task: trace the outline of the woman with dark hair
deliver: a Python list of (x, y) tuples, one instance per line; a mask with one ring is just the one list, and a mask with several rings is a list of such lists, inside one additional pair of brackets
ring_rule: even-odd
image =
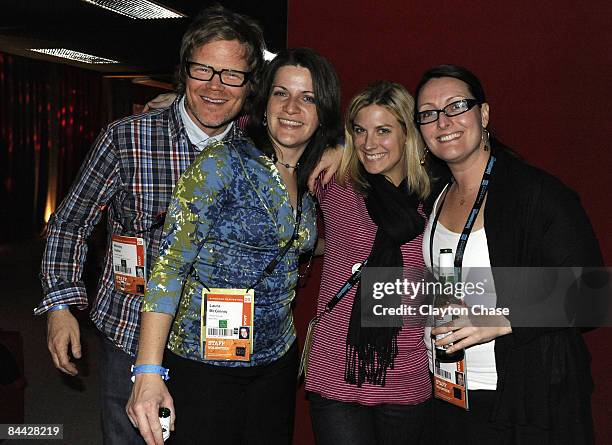
[[(290, 444), (292, 437), (298, 355), (291, 307), (298, 276), (298, 260), (300, 253), (313, 249), (316, 237), (316, 214), (313, 200), (305, 189), (306, 180), (326, 147), (337, 144), (339, 136), (339, 82), (333, 67), (321, 56), (309, 49), (292, 49), (281, 52), (265, 70), (252, 119), (255, 144), (245, 138), (229, 143), (219, 142), (204, 150), (184, 174), (176, 187), (166, 218), (160, 256), (153, 269), (143, 305), (143, 320), (136, 364), (161, 364), (167, 337), (170, 332), (164, 365), (171, 369), (170, 393), (158, 375), (146, 374), (136, 380), (127, 414), (147, 438), (153, 430), (158, 444), (161, 436), (157, 413), (159, 406), (177, 407), (176, 442), (184, 443), (219, 442), (231, 444)], [(241, 339), (238, 332), (246, 327), (250, 338)], [(251, 323), (246, 308), (252, 301), (254, 305)], [(234, 310), (243, 311), (236, 324), (232, 320)], [(225, 352), (228, 343), (238, 346)]]
[[(493, 137), (488, 130), (490, 108), (479, 80), (465, 68), (453, 65), (440, 65), (426, 72), (417, 87), (415, 119), (428, 150), (448, 166), (453, 177), (438, 198), (423, 239), (423, 252), (426, 264), (434, 271), (439, 267), (437, 253), (442, 249), (453, 249), (455, 268), (465, 274), (468, 267), (488, 269), (494, 308), (509, 308), (510, 316), (491, 316), (479, 324), (464, 317), (432, 330), (436, 346), (450, 345), (446, 351), (450, 354), (465, 348), (467, 372), (466, 377), (470, 412), (439, 400), (434, 405), (435, 443), (472, 444), (488, 443), (511, 444), (591, 444), (594, 440), (590, 408), (591, 380), (588, 351), (579, 332), (573, 328), (527, 327), (511, 315), (521, 298), (535, 299), (534, 289), (527, 289), (519, 276), (502, 273), (501, 267), (536, 269), (546, 267), (599, 266), (603, 264), (598, 244), (589, 221), (575, 193), (552, 176), (519, 160)], [(426, 344), (430, 344), (430, 331), (426, 329)]]
[[(422, 141), (413, 121), (414, 100), (402, 85), (388, 81), (377, 81), (352, 98), (345, 121), (346, 145), (340, 170), (326, 187), (317, 186), (316, 193), (322, 210), (325, 227), (325, 253), (317, 312), (323, 314), (315, 328), (309, 357), (306, 381), (314, 433), (317, 444), (389, 445), (419, 443), (426, 426), (430, 408), (431, 388), (422, 324), (402, 326), (402, 319), (390, 320), (387, 326), (367, 327), (361, 321), (361, 285), (356, 283), (346, 294), (338, 294), (339, 289), (345, 289), (357, 270), (372, 268), (402, 268), (406, 271), (424, 268), (421, 252), (422, 235), (426, 222), (421, 201), (430, 193), (430, 183), (427, 171), (420, 161), (423, 151)], [(338, 303), (329, 310), (334, 301)]]
[(316, 96), (316, 109), (318, 128), (309, 141), (306, 149), (300, 159), (300, 167), (297, 171), (297, 186), (302, 192), (306, 190), (308, 177), (318, 163), (325, 148), (336, 144), (341, 139), (340, 92), (340, 84), (335, 70), (325, 58), (309, 48), (297, 48), (279, 53), (269, 64), (263, 74), (262, 85), (272, 85), (271, 96), (259, 95), (254, 100), (247, 129), (247, 133), (257, 147), (268, 156), (272, 158), (281, 169), (286, 162), (282, 159), (283, 153), (275, 152), (275, 137), (269, 133), (281, 122), (271, 118), (270, 113), (276, 113), (276, 104), (282, 105), (287, 97), (287, 93), (282, 86), (276, 85), (274, 78), (279, 68), (289, 66), (300, 67), (309, 71), (312, 82), (313, 89), (312, 96), (305, 97), (304, 101), (313, 101)]

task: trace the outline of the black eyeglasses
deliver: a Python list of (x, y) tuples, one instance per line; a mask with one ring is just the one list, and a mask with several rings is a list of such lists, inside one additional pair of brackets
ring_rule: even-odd
[(439, 119), (440, 113), (444, 113), (448, 117), (456, 116), (464, 113), (470, 110), (476, 105), (480, 105), (479, 101), (475, 99), (461, 99), (463, 100), (456, 101), (449, 104), (442, 109), (436, 110), (426, 110), (415, 113), (415, 122), (419, 125), (423, 125), (435, 122)]
[(210, 66), (190, 61), (187, 61), (186, 64), (188, 76), (193, 79), (203, 81), (209, 81), (216, 75), (218, 75), (221, 83), (228, 86), (241, 87), (249, 80), (250, 72), (246, 72), (229, 69), (225, 69), (217, 70)]

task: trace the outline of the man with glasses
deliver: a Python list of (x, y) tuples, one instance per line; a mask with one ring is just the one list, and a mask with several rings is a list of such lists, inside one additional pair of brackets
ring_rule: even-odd
[[(234, 121), (256, 87), (257, 76), (263, 64), (264, 39), (261, 28), (251, 19), (218, 6), (207, 9), (195, 19), (183, 36), (180, 52), (181, 60), (178, 76), (178, 97), (169, 108), (125, 118), (110, 124), (97, 138), (67, 196), (49, 221), (47, 244), (42, 263), (41, 278), (45, 296), (34, 314), (48, 313), (48, 346), (55, 366), (63, 372), (73, 376), (79, 373), (69, 354), (78, 359), (81, 355), (79, 323), (70, 311), (72, 306), (83, 309), (89, 304), (81, 276), (87, 254), (87, 240), (106, 209), (107, 213), (109, 239), (103, 274), (100, 280), (98, 292), (90, 311), (90, 317), (101, 333), (102, 342), (100, 363), (103, 433), (105, 443), (118, 444), (144, 443), (124, 412), (132, 386), (130, 369), (137, 349), (142, 295), (150, 268), (157, 256), (165, 212), (175, 183), (201, 150), (214, 141), (229, 141), (241, 135)], [(133, 373), (153, 372), (164, 376), (164, 371), (142, 368)], [(142, 267), (146, 272), (145, 277), (138, 276), (136, 269)]]

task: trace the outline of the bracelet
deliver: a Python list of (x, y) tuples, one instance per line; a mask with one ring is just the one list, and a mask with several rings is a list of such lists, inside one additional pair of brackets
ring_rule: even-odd
[(132, 365), (131, 370), (132, 376), (131, 378), (132, 382), (135, 382), (135, 376), (139, 374), (148, 373), (159, 374), (164, 381), (169, 380), (169, 369), (163, 367), (159, 365), (142, 364), (144, 365)]
[(69, 309), (70, 307), (70, 305), (66, 304), (59, 304), (51, 307), (46, 311), (51, 312), (52, 312), (60, 310)]

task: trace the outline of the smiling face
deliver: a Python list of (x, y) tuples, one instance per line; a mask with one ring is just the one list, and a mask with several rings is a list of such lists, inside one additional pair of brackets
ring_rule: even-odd
[[(462, 162), (485, 153), (481, 148), (482, 138), (482, 128), (487, 126), (489, 117), (489, 105), (485, 103), (459, 115), (451, 117), (439, 112), (439, 119), (435, 122), (419, 126), (420, 130), (427, 147), (439, 158), (451, 164)], [(448, 77), (430, 79), (422, 88), (418, 98), (418, 111), (442, 109), (449, 104), (462, 99), (473, 99), (467, 84), (457, 79)]]
[(395, 186), (399, 185), (406, 175), (403, 159), (404, 155), (406, 138), (405, 131), (392, 113), (385, 107), (378, 105), (370, 105), (361, 109), (354, 118), (352, 129), (352, 136), (354, 145), (358, 158), (368, 173), (385, 175)]
[(266, 109), (268, 132), (273, 144), (283, 152), (287, 150), (297, 150), (301, 154), (317, 129), (319, 124), (311, 74), (308, 69), (300, 66), (287, 65), (279, 68), (274, 77)]
[[(233, 87), (222, 84), (218, 75), (214, 75), (210, 81), (201, 81), (187, 77), (185, 94), (187, 112), (193, 121), (209, 136), (214, 136), (223, 132), (227, 126), (238, 114), (242, 108), (248, 93), (248, 88), (246, 84), (241, 87)], [(237, 40), (219, 40), (205, 44), (194, 50), (191, 56), (191, 61), (213, 67), (217, 70), (228, 69), (243, 71), (248, 71), (248, 66), (243, 45)]]

